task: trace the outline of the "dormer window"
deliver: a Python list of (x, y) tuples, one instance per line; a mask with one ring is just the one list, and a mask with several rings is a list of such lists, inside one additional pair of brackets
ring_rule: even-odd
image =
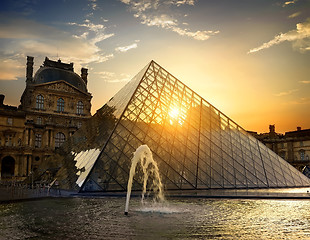
[(44, 109), (44, 98), (40, 93), (38, 96), (37, 94), (36, 101), (36, 109)]
[(57, 101), (57, 112), (64, 112), (64, 100), (61, 98), (60, 97)]

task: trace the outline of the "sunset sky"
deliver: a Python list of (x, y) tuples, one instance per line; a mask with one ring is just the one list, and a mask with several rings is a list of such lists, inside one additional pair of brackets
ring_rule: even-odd
[(2, 0), (0, 7), (0, 94), (6, 94), (5, 104), (17, 106), (25, 86), (26, 55), (34, 57), (36, 71), (46, 56), (53, 60), (60, 59), (64, 62), (74, 62), (75, 71), (79, 74), (81, 66), (89, 69), (88, 91), (92, 93), (92, 114), (103, 105), (123, 86), (152, 59), (244, 128), (252, 131), (267, 132), (269, 124), (275, 124), (277, 132), (293, 131), (298, 126), (310, 129), (310, 0), (130, 0), (56, 0), (52, 1), (34, 0)]

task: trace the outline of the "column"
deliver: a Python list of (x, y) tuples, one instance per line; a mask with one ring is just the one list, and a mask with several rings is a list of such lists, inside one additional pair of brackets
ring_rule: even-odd
[(32, 156), (28, 155), (27, 156), (27, 162), (28, 166), (27, 164), (28, 168), (27, 167), (28, 177), (31, 170), (32, 172)]

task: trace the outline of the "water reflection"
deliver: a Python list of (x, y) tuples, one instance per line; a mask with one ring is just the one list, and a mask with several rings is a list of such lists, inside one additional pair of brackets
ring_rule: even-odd
[(53, 199), (31, 202), (27, 202), (4, 205), (0, 205), (0, 239), (119, 239), (223, 239), (310, 239), (310, 214), (308, 210), (310, 206), (310, 201), (262, 200), (219, 200), (197, 199), (171, 199), (169, 205), (165, 207), (163, 211), (148, 211), (149, 206), (141, 207), (140, 199), (133, 199), (129, 217), (123, 216), (123, 209), (125, 202), (125, 198), (114, 198), (86, 199), (74, 198), (72, 199)]

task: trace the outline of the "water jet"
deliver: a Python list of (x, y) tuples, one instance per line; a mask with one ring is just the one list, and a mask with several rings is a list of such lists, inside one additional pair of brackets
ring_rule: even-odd
[(132, 159), (127, 188), (127, 192), (125, 210), (125, 215), (128, 215), (128, 211), (131, 192), (132, 186), (133, 178), (135, 174), (137, 164), (140, 162), (141, 167), (143, 172), (143, 183), (142, 196), (141, 200), (143, 204), (143, 202), (147, 187), (147, 183), (150, 175), (153, 174), (151, 189), (154, 193), (154, 201), (164, 201), (163, 187), (157, 163), (154, 160), (150, 148), (146, 145), (142, 145), (137, 148)]

